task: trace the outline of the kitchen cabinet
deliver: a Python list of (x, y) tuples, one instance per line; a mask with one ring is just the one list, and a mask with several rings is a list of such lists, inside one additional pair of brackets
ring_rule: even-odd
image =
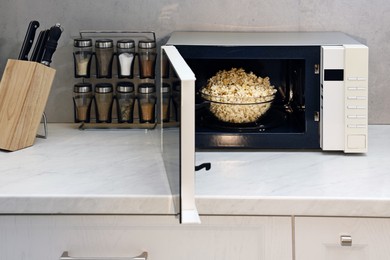
[(64, 251), (68, 251), (70, 257), (123, 257), (138, 256), (144, 251), (148, 253), (148, 259), (169, 260), (184, 259), (188, 260), (211, 259), (231, 260), (244, 259), (269, 260), (292, 260), (292, 230), (290, 217), (212, 216), (201, 216), (202, 225), (180, 225), (175, 216), (118, 215), (3, 215), (0, 218), (0, 259), (8, 259), (51, 260), (58, 259)]
[(295, 220), (295, 252), (296, 256), (295, 260), (310, 260), (314, 259), (319, 260), (385, 260), (390, 259), (390, 218), (362, 218), (320, 217), (297, 217)]

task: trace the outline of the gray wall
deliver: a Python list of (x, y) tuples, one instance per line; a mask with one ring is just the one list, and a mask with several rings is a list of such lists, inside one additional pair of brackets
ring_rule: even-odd
[(343, 31), (362, 41), (370, 47), (369, 112), (369, 123), (374, 124), (390, 124), (390, 96), (389, 77), (390, 54), (389, 50), (390, 34), (390, 2), (383, 0), (227, 0), (202, 1), (188, 0), (177, 1), (169, 0), (7, 0), (0, 0), (0, 71), (3, 71), (7, 58), (17, 58), (29, 20), (38, 19), (42, 26), (49, 27), (57, 22), (61, 23), (65, 29), (52, 65), (58, 71), (47, 106), (46, 111), (50, 121), (69, 122), (73, 121), (72, 94), (72, 86), (77, 81), (73, 79), (72, 46), (72, 39), (78, 35), (79, 30), (155, 30), (159, 43), (164, 42), (173, 30), (208, 30), (255, 31)]

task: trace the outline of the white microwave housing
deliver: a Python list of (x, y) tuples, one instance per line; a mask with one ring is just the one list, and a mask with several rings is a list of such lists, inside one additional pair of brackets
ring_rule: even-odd
[(222, 47), (237, 46), (318, 46), (321, 50), (320, 64), (313, 69), (316, 74), (320, 74), (320, 95), (316, 98), (320, 99), (320, 110), (316, 119), (319, 123), (319, 140), (320, 148), (324, 151), (342, 151), (346, 153), (367, 153), (368, 143), (368, 47), (349, 36), (339, 32), (174, 32), (162, 48), (162, 52), (170, 61), (182, 83), (181, 96), (181, 106), (182, 110), (180, 122), (180, 153), (179, 171), (180, 188), (179, 197), (180, 202), (178, 207), (182, 223), (193, 223), (200, 222), (195, 202), (195, 118), (194, 97), (196, 76), (188, 65), (175, 46), (181, 45), (190, 46), (218, 46)]

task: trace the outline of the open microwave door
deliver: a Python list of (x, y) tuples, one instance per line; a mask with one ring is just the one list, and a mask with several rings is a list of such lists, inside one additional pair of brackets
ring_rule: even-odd
[[(162, 91), (161, 97), (162, 103), (161, 109), (162, 113), (161, 126), (162, 124), (162, 151), (164, 163), (170, 187), (174, 200), (175, 212), (179, 214), (181, 223), (200, 223), (199, 215), (195, 203), (195, 75), (177, 50), (174, 46), (162, 46), (161, 52), (161, 77), (162, 87), (169, 91), (171, 99), (170, 104), (170, 110), (163, 101), (164, 97), (164, 93), (166, 99), (167, 93)], [(168, 108), (169, 116), (163, 117)]]

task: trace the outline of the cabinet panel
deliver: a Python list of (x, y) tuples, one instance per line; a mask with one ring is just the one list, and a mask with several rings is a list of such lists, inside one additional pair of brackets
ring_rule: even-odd
[(196, 260), (218, 260), (241, 259), (252, 260), (292, 260), (292, 245), (291, 220), (287, 217), (219, 217), (203, 216), (201, 225), (180, 225), (174, 216), (0, 216), (0, 259), (54, 260), (59, 258), (63, 251), (68, 251), (70, 256), (79, 257), (127, 257), (139, 255), (143, 251), (148, 252), (150, 260), (173, 260), (177, 259)]
[(349, 218), (297, 217), (295, 220), (295, 232), (296, 260), (310, 260), (314, 259), (319, 260), (386, 260), (390, 259), (390, 225), (390, 219), (368, 218)]

